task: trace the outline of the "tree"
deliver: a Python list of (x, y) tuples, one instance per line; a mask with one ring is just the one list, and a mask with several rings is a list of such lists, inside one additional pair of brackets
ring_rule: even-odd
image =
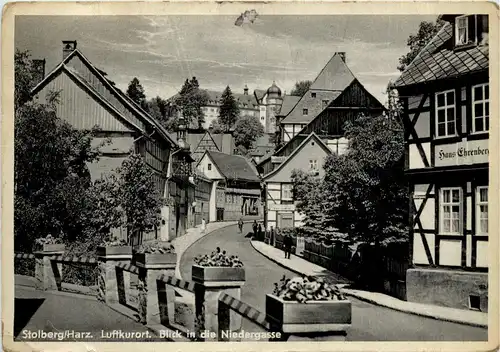
[(34, 70), (33, 66), (32, 61), (30, 57), (29, 51), (23, 51), (16, 50), (14, 60), (15, 58), (15, 100), (14, 98), (15, 106), (15, 111), (32, 97), (30, 93), (36, 82), (34, 80)]
[(147, 110), (147, 105), (145, 92), (143, 87), (140, 83), (138, 79), (139, 78), (134, 77), (132, 81), (129, 84), (126, 93), (128, 97), (138, 105), (145, 110)]
[(169, 111), (168, 102), (165, 100), (158, 96), (148, 101), (147, 102), (147, 110), (153, 118), (154, 118), (164, 126), (169, 118), (169, 114), (168, 116)]
[(190, 80), (186, 79), (180, 91), (178, 96), (175, 100), (174, 103), (182, 114), (188, 126), (194, 124), (196, 124), (199, 129), (202, 129), (205, 121), (202, 107), (207, 104), (209, 98), (207, 93), (199, 88), (199, 83), (195, 76)]
[(240, 114), (240, 110), (236, 101), (233, 95), (229, 86), (227, 86), (223, 92), (221, 98), (220, 102), (219, 117), (219, 123), (223, 128), (225, 132), (229, 132), (235, 124)]
[(312, 83), (312, 81), (308, 80), (304, 81), (300, 81), (295, 83), (295, 86), (290, 93), (290, 95), (302, 97), (309, 89)]
[(346, 133), (349, 143), (347, 152), (341, 156), (333, 154), (327, 157), (325, 165), (324, 194), (324, 201), (326, 205), (324, 210), (326, 221), (321, 224), (325, 227), (336, 227), (342, 232), (347, 233), (352, 241), (362, 241), (368, 243), (373, 243), (377, 246), (391, 243), (407, 241), (408, 229), (408, 192), (403, 170), (404, 154), (404, 142), (403, 129), (399, 122), (390, 116), (368, 117), (361, 116), (353, 122), (348, 122), (345, 127)]
[(129, 240), (131, 235), (148, 231), (159, 225), (161, 220), (161, 208), (164, 204), (163, 198), (155, 186), (154, 175), (142, 156), (138, 154), (131, 154), (122, 164), (118, 169), (120, 193), (120, 204), (125, 214)]
[(222, 127), (218, 119), (214, 119), (216, 120), (212, 120), (212, 121), (210, 124), (209, 128), (211, 132), (216, 134), (223, 133), (224, 131), (223, 125)]
[(418, 33), (410, 35), (407, 41), (407, 45), (410, 47), (410, 52), (404, 55), (399, 58), (399, 66), (397, 67), (399, 71), (403, 72), (407, 67), (415, 58), (418, 54), (430, 41), (437, 33), (443, 26), (445, 22), (441, 20), (437, 20), (436, 22), (429, 22), (425, 21), (421, 22), (419, 26)]
[(264, 135), (264, 129), (258, 118), (254, 116), (245, 116), (237, 120), (235, 125), (235, 129), (233, 133), (235, 140), (235, 146), (242, 146), (249, 150), (252, 146), (255, 141), (260, 137)]
[(86, 191), (90, 185), (90, 176), (86, 164), (96, 161), (99, 155), (98, 147), (93, 147), (91, 141), (97, 129), (89, 131), (77, 131), (68, 124), (57, 118), (54, 108), (46, 105), (27, 103), (17, 109), (15, 121), (15, 157), (14, 166), (15, 188), (15, 227), (16, 245), (26, 248), (31, 246), (35, 238), (51, 234), (55, 237), (65, 233), (69, 238), (73, 238), (84, 229), (85, 225), (80, 215), (81, 207), (85, 205), (85, 197)]

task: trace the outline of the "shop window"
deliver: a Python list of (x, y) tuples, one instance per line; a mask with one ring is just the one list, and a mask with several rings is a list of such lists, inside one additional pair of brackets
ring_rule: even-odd
[(442, 137), (453, 136), (456, 134), (456, 118), (455, 95), (455, 91), (453, 90), (437, 93), (436, 94), (436, 132), (438, 137)]
[(472, 110), (473, 122), (472, 131), (475, 133), (481, 132), (485, 132), (489, 130), (489, 84), (480, 84), (472, 87)]
[(483, 235), (488, 235), (488, 187), (478, 187), (476, 193), (476, 234)]
[(442, 188), (440, 191), (440, 232), (443, 234), (460, 234), (461, 232), (462, 196), (462, 192), (461, 188)]

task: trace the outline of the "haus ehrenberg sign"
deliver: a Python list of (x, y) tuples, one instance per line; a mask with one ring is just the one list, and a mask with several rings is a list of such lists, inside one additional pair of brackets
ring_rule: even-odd
[(488, 140), (482, 140), (468, 141), (450, 144), (438, 145), (435, 148), (435, 166), (444, 166), (467, 165), (482, 163), (487, 163), (489, 155)]

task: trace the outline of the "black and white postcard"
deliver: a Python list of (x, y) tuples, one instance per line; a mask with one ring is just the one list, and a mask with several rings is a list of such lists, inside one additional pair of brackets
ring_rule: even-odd
[(2, 325), (6, 350), (88, 351), (180, 349), (235, 350), (395, 350), (486, 351), (498, 348), (498, 80), (499, 74), (498, 7), (487, 2), (434, 3), (372, 2), (202, 2), (12, 3), (4, 6), (2, 38)]

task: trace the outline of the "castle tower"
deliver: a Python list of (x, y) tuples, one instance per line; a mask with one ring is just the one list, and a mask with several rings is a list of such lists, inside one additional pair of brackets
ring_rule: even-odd
[(280, 89), (273, 80), (272, 86), (268, 88), (267, 92), (266, 107), (266, 117), (265, 132), (274, 134), (278, 127), (276, 123), (276, 114), (280, 111), (283, 100)]

